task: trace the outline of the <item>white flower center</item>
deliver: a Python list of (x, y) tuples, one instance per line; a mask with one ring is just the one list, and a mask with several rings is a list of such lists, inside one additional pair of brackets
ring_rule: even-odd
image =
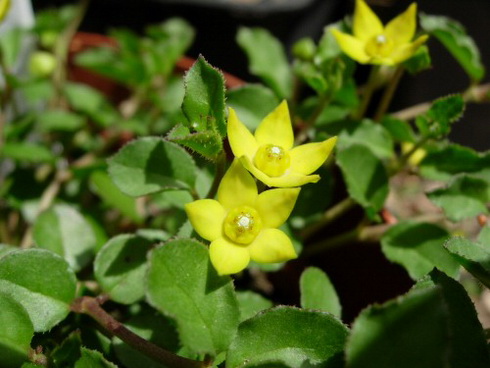
[(381, 34), (376, 36), (376, 42), (379, 44), (385, 44), (387, 41), (387, 39), (385, 35)]

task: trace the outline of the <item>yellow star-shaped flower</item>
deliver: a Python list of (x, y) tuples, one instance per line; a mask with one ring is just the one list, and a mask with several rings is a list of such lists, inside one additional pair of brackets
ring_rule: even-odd
[(333, 137), (322, 142), (315, 142), (293, 147), (294, 141), (294, 136), (287, 103), (283, 101), (277, 108), (264, 118), (257, 128), (254, 136), (238, 118), (234, 110), (230, 107), (229, 112), (227, 129), (229, 142), (234, 155), (238, 158), (245, 168), (261, 181), (271, 187), (293, 187), (316, 182), (320, 179), (319, 175), (310, 175), (322, 165), (334, 147), (337, 137)]
[(6, 16), (10, 7), (10, 0), (0, 0), (0, 21), (2, 21)]
[(410, 58), (427, 39), (428, 35), (422, 35), (412, 42), (416, 29), (416, 21), (417, 7), (416, 3), (412, 3), (407, 10), (392, 20), (384, 27), (381, 21), (363, 0), (356, 0), (356, 4), (353, 19), (353, 35), (344, 33), (336, 29), (331, 29), (340, 47), (348, 56), (362, 64), (376, 64), (392, 66), (400, 63)]
[(297, 257), (291, 241), (285, 233), (278, 229), (288, 218), (294, 206), (300, 190), (299, 188), (287, 188), (271, 189), (258, 194), (256, 183), (252, 176), (244, 169), (238, 160), (235, 160), (223, 178), (218, 189), (217, 200), (209, 199), (196, 200), (186, 205), (185, 210), (192, 225), (198, 234), (205, 239), (210, 241), (210, 258), (213, 265), (220, 275), (236, 273), (245, 269), (251, 260), (261, 263), (270, 263), (283, 262)]

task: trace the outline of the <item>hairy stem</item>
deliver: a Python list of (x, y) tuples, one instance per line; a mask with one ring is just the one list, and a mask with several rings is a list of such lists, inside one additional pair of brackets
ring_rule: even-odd
[(90, 316), (96, 321), (108, 332), (112, 335), (117, 337), (126, 343), (154, 360), (163, 364), (170, 368), (203, 368), (212, 366), (210, 362), (205, 362), (197, 361), (181, 357), (152, 343), (142, 338), (131, 331), (115, 319), (102, 308), (98, 299), (93, 297), (85, 296), (75, 299), (71, 306), (71, 310), (76, 313), (85, 314)]
[(377, 79), (379, 75), (379, 71), (380, 67), (376, 65), (373, 65), (366, 85), (362, 94), (362, 99), (357, 111), (354, 113), (353, 118), (357, 120), (363, 118), (365, 115), (370, 102), (372, 96), (377, 84)]
[(69, 47), (72, 39), (79, 27), (85, 15), (91, 0), (81, 0), (78, 8), (77, 13), (70, 23), (62, 33), (56, 44), (54, 51), (58, 66), (53, 74), (52, 80), (55, 88), (55, 98), (52, 103), (54, 107), (63, 105), (63, 89), (67, 76), (67, 68)]
[(404, 66), (398, 66), (388, 85), (385, 90), (375, 114), (374, 120), (378, 122), (380, 121), (387, 111), (392, 100), (397, 87), (404, 73)]

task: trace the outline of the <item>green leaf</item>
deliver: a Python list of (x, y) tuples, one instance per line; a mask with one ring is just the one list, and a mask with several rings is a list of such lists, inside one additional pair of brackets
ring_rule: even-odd
[(446, 321), (450, 334), (450, 338), (445, 342), (450, 346), (449, 353), (449, 362), (448, 367), (461, 368), (482, 368), (490, 366), (490, 355), (487, 344), (484, 331), (478, 318), (473, 302), (462, 285), (438, 270), (433, 270), (428, 277), (420, 281), (421, 286), (426, 288), (431, 286), (440, 290), (443, 301), (442, 302), (450, 317)]
[(369, 120), (365, 119), (358, 123), (351, 123), (340, 133), (337, 148), (341, 150), (355, 144), (363, 145), (367, 147), (380, 159), (393, 157), (393, 142), (389, 132), (384, 127)]
[[(171, 320), (166, 318), (150, 307), (142, 307), (136, 314), (123, 323), (128, 329), (144, 339), (173, 352), (178, 352), (179, 344), (177, 332), (174, 325)], [(117, 357), (126, 368), (162, 368), (166, 367), (123, 342), (115, 336), (112, 340), (112, 344)]]
[(147, 254), (154, 243), (142, 237), (128, 234), (129, 235), (120, 235), (113, 238), (106, 243), (99, 252), (94, 262), (94, 271), (95, 277), (105, 293), (109, 294), (112, 300), (124, 304), (131, 304), (143, 298), (145, 294), (145, 288), (144, 279), (148, 268), (146, 262)]
[(292, 368), (311, 367), (326, 367), (330, 368), (343, 367), (343, 349), (348, 333), (347, 327), (330, 314), (317, 311), (308, 311), (290, 307), (278, 307), (263, 312), (244, 322), (239, 327), (238, 332), (230, 347), (227, 355), (226, 368), (265, 367), (288, 367)]
[(443, 248), (443, 244), (449, 237), (449, 233), (444, 229), (436, 225), (427, 223), (419, 223), (407, 221), (398, 223), (388, 230), (383, 236), (381, 240), (382, 251), (389, 260), (402, 265), (414, 280), (418, 279), (430, 272), (435, 267), (453, 277), (458, 275), (459, 266)]
[(241, 122), (242, 122), (252, 131), (254, 131), (265, 117), (279, 105), (280, 101), (274, 93), (273, 91), (266, 87), (258, 84), (248, 84), (227, 91), (227, 104), (235, 110)]
[(138, 224), (142, 222), (142, 217), (137, 208), (136, 200), (122, 192), (113, 182), (105, 171), (97, 170), (90, 175), (90, 184), (94, 187), (95, 191), (109, 207), (118, 209), (122, 214)]
[(421, 115), (416, 118), (416, 124), (422, 135), (427, 137), (438, 138), (448, 135), (450, 131), (451, 125), (461, 117), (465, 108), (465, 104), (462, 95), (450, 95), (452, 96), (443, 97), (438, 99), (433, 102), (431, 107), (425, 114)]
[(14, 251), (20, 249), (17, 247), (5, 244), (0, 243), (0, 258), (1, 258), (7, 254)]
[(403, 65), (410, 74), (414, 75), (428, 69), (432, 66), (428, 47), (425, 45), (421, 45), (418, 49), (414, 55), (403, 63)]
[(485, 74), (485, 69), (482, 63), (479, 51), (474, 41), (466, 32), (463, 26), (456, 21), (444, 16), (440, 16), (420, 14), (420, 22), (422, 29), (438, 39), (455, 58), (474, 82), (481, 80)]
[(29, 315), (20, 303), (15, 300), (12, 296), (7, 293), (0, 291), (0, 350), (1, 364), (2, 368), (18, 368), (27, 358), (31, 340), (34, 334), (34, 330)]
[(38, 122), (40, 125), (41, 130), (46, 132), (57, 131), (72, 132), (81, 129), (85, 122), (84, 118), (74, 113), (62, 110), (48, 110), (39, 113), (38, 118)]
[(413, 130), (410, 125), (405, 121), (397, 119), (388, 115), (383, 118), (382, 122), (382, 126), (389, 132), (393, 140), (400, 142), (409, 142), (414, 143), (415, 139)]
[(116, 365), (106, 360), (103, 355), (99, 352), (94, 350), (90, 350), (82, 346), (81, 351), (81, 356), (79, 360), (75, 364), (74, 368), (117, 368)]
[(383, 164), (370, 149), (362, 145), (355, 144), (342, 150), (339, 150), (337, 154), (337, 162), (341, 169), (346, 182), (348, 191), (351, 197), (364, 207), (368, 209), (370, 208), (378, 212), (383, 206), (388, 193), (388, 175)]
[(80, 349), (82, 345), (81, 336), (80, 330), (76, 330), (71, 333), (62, 343), (54, 348), (50, 354), (50, 358), (53, 362), (56, 367), (73, 367), (76, 361), (80, 358), (81, 354)]
[(481, 241), (477, 242), (474, 242), (468, 239), (460, 237), (453, 237), (444, 243), (445, 250), (448, 250), (455, 259), (459, 263), (470, 273), (488, 288), (490, 288), (490, 243), (486, 243)]
[(206, 158), (214, 161), (223, 149), (222, 139), (219, 134), (211, 131), (206, 131), (193, 133), (186, 127), (179, 124), (170, 131), (166, 138), (167, 139), (184, 146), (192, 150)]
[(8, 294), (23, 306), (29, 315), (36, 332), (48, 331), (66, 317), (70, 311), (69, 306), (75, 296), (76, 286), (76, 278), (69, 266), (61, 257), (49, 251), (41, 249), (29, 249), (10, 253), (0, 259), (0, 291)]
[(91, 261), (94, 255), (97, 240), (94, 232), (91, 226), (85, 218), (74, 208), (65, 204), (57, 204), (39, 215), (34, 223), (33, 232), (33, 238), (35, 243), (38, 247), (50, 250), (64, 257), (70, 265), (75, 271), (79, 271)]
[(428, 154), (422, 162), (420, 167), (422, 175), (430, 179), (447, 181), (453, 178), (455, 174), (464, 173), (475, 173), (487, 170), (490, 166), (490, 153), (480, 153), (468, 147), (461, 146), (454, 144), (450, 145), (434, 151), (429, 151)]
[(173, 71), (178, 60), (190, 46), (194, 38), (195, 33), (191, 25), (181, 18), (171, 18), (160, 24), (149, 26), (146, 30), (146, 34), (151, 37), (153, 42), (149, 43), (147, 51), (151, 53), (155, 67), (154, 73), (158, 73), (167, 76)]
[(267, 30), (260, 28), (250, 28), (242, 27), (238, 29), (237, 38), (237, 42), (247, 55), (249, 63), (249, 71), (253, 74), (261, 78), (276, 94), (281, 99), (287, 98), (291, 97), (292, 89), (292, 73), (285, 52), (281, 43)]
[(4, 158), (10, 158), (16, 161), (24, 162), (41, 163), (51, 163), (55, 161), (55, 156), (47, 147), (39, 145), (34, 143), (22, 142), (5, 142), (1, 148), (0, 146), (0, 155)]
[(197, 241), (189, 239), (171, 241), (156, 249), (150, 254), (150, 266), (147, 278), (147, 299), (155, 308), (176, 321), (179, 333), (180, 339), (184, 346), (197, 353), (207, 353), (214, 356), (227, 349), (235, 333), (239, 320), (239, 312), (238, 305), (232, 282), (229, 277), (219, 277), (210, 262), (207, 248)]
[(339, 318), (341, 317), (341, 307), (338, 296), (333, 285), (328, 277), (321, 269), (314, 267), (308, 267), (302, 274), (300, 279), (301, 303), (302, 308), (322, 310), (323, 311), (328, 312)]
[(195, 164), (191, 156), (180, 147), (174, 143), (169, 142), (157, 137), (145, 137), (133, 141), (126, 145), (115, 155), (108, 162), (110, 175), (115, 184), (125, 193), (131, 196), (140, 196), (165, 190), (182, 189), (192, 188), (195, 182), (196, 170)]
[(347, 367), (352, 368), (416, 368), (450, 367), (447, 363), (450, 337), (447, 324), (448, 312), (440, 291), (436, 288), (431, 289), (412, 291), (406, 295), (380, 306), (376, 305), (365, 309), (354, 322), (351, 335), (346, 348)]
[(182, 109), (188, 121), (188, 127), (198, 132), (210, 131), (219, 133), (222, 137), (226, 137), (225, 100), (225, 90), (223, 74), (218, 70), (213, 68), (201, 55), (184, 77), (185, 89), (185, 94), (182, 106)]
[(240, 321), (242, 322), (254, 316), (261, 311), (272, 307), (273, 303), (259, 294), (248, 290), (246, 291), (237, 291), (236, 295), (238, 300), (240, 312)]
[(334, 36), (333, 37), (332, 29), (338, 29), (345, 32), (344, 21), (340, 21), (329, 25), (324, 28), (323, 34), (321, 38), (318, 43), (318, 46), (316, 54), (314, 58), (315, 63), (318, 65), (322, 64), (325, 61), (330, 59), (337, 58), (342, 54), (342, 52)]
[(428, 194), (429, 199), (444, 210), (444, 212), (451, 221), (457, 222), (466, 218), (488, 213), (487, 204), (490, 200), (490, 184), (485, 180), (465, 175), (458, 177), (445, 188), (435, 190)]
[(64, 92), (70, 105), (73, 109), (90, 117), (94, 121), (104, 127), (106, 127), (119, 120), (120, 118), (118, 113), (102, 93), (87, 85), (74, 83), (67, 83), (64, 88)]

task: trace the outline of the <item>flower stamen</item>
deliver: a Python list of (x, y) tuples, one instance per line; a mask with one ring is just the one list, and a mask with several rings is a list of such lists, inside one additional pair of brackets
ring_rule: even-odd
[(258, 213), (254, 208), (247, 206), (240, 206), (231, 210), (226, 217), (223, 226), (224, 234), (232, 241), (241, 244), (250, 244), (256, 237), (262, 228), (262, 222)]
[(290, 166), (290, 157), (287, 151), (280, 146), (271, 144), (263, 145), (257, 150), (254, 158), (254, 162), (256, 167), (268, 175), (272, 177), (277, 177), (283, 175)]

